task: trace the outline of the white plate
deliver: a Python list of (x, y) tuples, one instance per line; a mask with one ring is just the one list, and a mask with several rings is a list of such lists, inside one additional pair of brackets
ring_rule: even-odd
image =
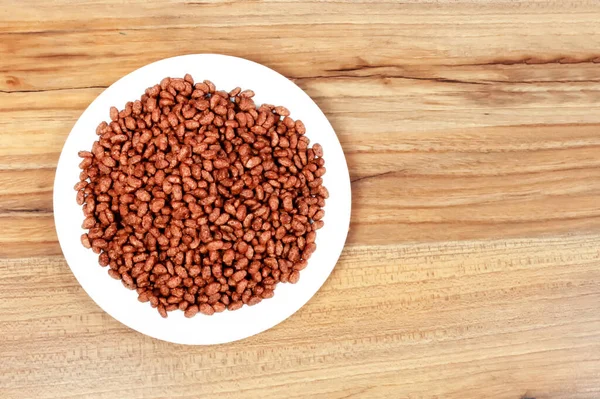
[[(241, 58), (212, 54), (197, 54), (164, 59), (145, 66), (120, 79), (99, 95), (85, 111), (74, 126), (63, 148), (57, 168), (53, 193), (55, 223), (61, 248), (72, 271), (83, 288), (102, 309), (122, 323), (146, 335), (175, 343), (199, 345), (224, 343), (245, 338), (269, 329), (287, 318), (299, 309), (315, 294), (331, 273), (343, 249), (349, 226), (351, 203), (350, 179), (344, 154), (334, 131), (323, 113), (307, 94), (284, 76), (264, 66)], [(277, 284), (274, 297), (252, 307), (246, 306), (239, 310), (207, 316), (199, 314), (189, 320), (180, 311), (171, 312), (165, 320), (147, 303), (139, 303), (136, 292), (126, 289), (120, 282), (108, 276), (107, 269), (98, 265), (98, 256), (81, 245), (83, 214), (75, 199), (77, 193), (72, 189), (80, 174), (78, 150), (90, 150), (97, 137), (94, 130), (101, 121), (109, 121), (109, 109), (112, 105), (122, 110), (127, 102), (138, 99), (146, 88), (158, 83), (165, 77), (182, 77), (189, 72), (196, 81), (211, 80), (219, 90), (230, 90), (236, 87), (254, 90), (256, 104), (268, 103), (287, 107), (294, 119), (301, 119), (306, 127), (306, 134), (313, 143), (320, 143), (324, 150), (327, 172), (322, 179), (330, 194), (325, 207), (324, 227), (317, 234), (317, 250), (310, 259), (307, 268), (302, 271), (299, 284)]]

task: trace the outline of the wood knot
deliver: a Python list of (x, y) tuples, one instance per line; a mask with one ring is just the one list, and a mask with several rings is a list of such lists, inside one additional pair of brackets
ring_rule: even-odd
[(5, 83), (10, 87), (17, 87), (21, 85), (21, 83), (20, 79), (14, 76), (7, 76)]

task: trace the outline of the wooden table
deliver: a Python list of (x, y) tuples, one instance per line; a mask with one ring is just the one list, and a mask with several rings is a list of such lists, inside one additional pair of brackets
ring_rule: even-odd
[[(600, 394), (600, 65), (600, 3), (593, 1), (492, 0), (319, 2), (313, 1), (178, 2), (101, 0), (85, 5), (73, 0), (15, 2), (0, 0), (0, 398), (7, 398), (436, 398), (599, 398)], [(249, 340), (213, 347), (188, 347), (161, 342), (128, 329), (100, 310), (79, 286), (60, 253), (52, 219), (52, 187), (55, 167), (63, 142), (80, 114), (102, 90), (127, 72), (164, 57), (203, 52), (230, 54), (261, 62), (291, 78), (319, 103), (335, 128), (346, 153), (352, 176), (353, 204), (351, 231), (342, 257), (327, 283), (303, 309), (278, 326)]]

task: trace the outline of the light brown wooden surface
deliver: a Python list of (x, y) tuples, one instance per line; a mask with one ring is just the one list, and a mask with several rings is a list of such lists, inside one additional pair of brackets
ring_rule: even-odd
[[(313, 1), (176, 2), (99, 0), (93, 1), (0, 1), (0, 398), (439, 398), (600, 398), (600, 64), (600, 3), (593, 1), (410, 1), (317, 2)], [(293, 79), (314, 98), (332, 122), (346, 153), (353, 182), (353, 214), (348, 243), (335, 271), (317, 295), (295, 315), (269, 331), (240, 342), (212, 347), (185, 347), (154, 340), (126, 328), (101, 311), (78, 285), (61, 255), (52, 220), (52, 186), (55, 166), (63, 143), (79, 115), (102, 90), (123, 75), (150, 62), (172, 55), (212, 52), (242, 56), (267, 65)]]

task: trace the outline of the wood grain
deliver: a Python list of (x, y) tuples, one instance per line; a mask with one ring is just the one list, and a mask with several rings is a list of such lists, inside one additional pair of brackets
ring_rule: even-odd
[[(0, 398), (193, 398), (204, 397), (261, 398), (600, 398), (600, 95), (600, 5), (593, 1), (492, 0), (478, 1), (246, 1), (128, 1), (107, 0), (85, 3), (65, 0), (16, 2), (0, 0), (0, 343)], [(102, 312), (78, 285), (60, 253), (52, 217), (53, 173), (64, 141), (79, 115), (102, 90), (123, 75), (147, 63), (169, 56), (199, 52), (226, 53), (258, 61), (288, 76), (314, 98), (333, 124), (347, 156), (353, 183), (353, 214), (347, 246), (333, 274), (315, 297), (289, 320), (256, 337), (218, 347), (191, 347), (168, 344), (131, 331)]]

